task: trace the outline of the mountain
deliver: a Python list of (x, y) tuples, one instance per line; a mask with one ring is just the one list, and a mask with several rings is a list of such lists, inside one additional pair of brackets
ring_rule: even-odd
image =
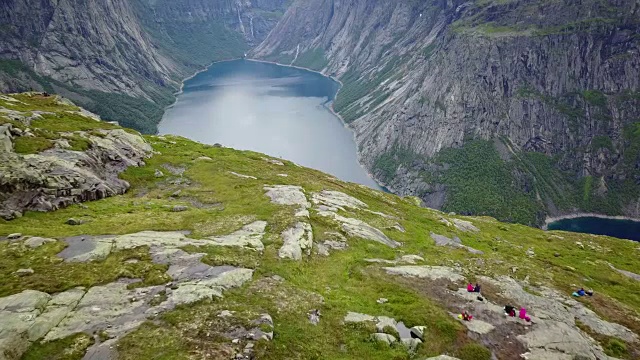
[(488, 214), (506, 221), (540, 225), (546, 216), (578, 212), (592, 212), (640, 217), (640, 36), (640, 4), (635, 0), (537, 1), (510, 0), (444, 1), (348, 1), (313, 0), (295, 1), (265, 41), (252, 51), (252, 56), (310, 68), (340, 79), (344, 85), (333, 106), (355, 132), (362, 162), (393, 192), (419, 196), (428, 206), (464, 214)]
[[(403, 197), (340, 181), (327, 174), (253, 152), (200, 144), (181, 137), (146, 135), (106, 122), (59, 96), (29, 93), (0, 95), (0, 213), (13, 220), (0, 220), (0, 359), (433, 359), (637, 359), (640, 354), (639, 243), (601, 236), (541, 230), (484, 217), (465, 217), (420, 207), (418, 198)], [(504, 305), (526, 308), (530, 321), (504, 316)], [(580, 287), (594, 290), (593, 296), (571, 297), (571, 293)], [(466, 283), (479, 283), (482, 293), (467, 293)], [(464, 322), (456, 316), (466, 310), (475, 318)]]
[(218, 0), (212, 1), (182, 0), (130, 0), (83, 1), (73, 0), (6, 0), (0, 7), (0, 82), (2, 92), (37, 90), (64, 95), (103, 117), (152, 134), (166, 107), (174, 101), (173, 93), (178, 90), (184, 78), (214, 61), (241, 57), (250, 46), (260, 41), (277, 22), (287, 4), (287, 0), (264, 0), (252, 2)]

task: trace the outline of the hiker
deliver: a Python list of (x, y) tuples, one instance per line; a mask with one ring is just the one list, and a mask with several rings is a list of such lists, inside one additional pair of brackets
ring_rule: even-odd
[(473, 292), (479, 293), (481, 292), (481, 288), (479, 284), (477, 282), (473, 290)]
[(510, 305), (506, 305), (504, 308), (505, 312), (505, 315), (507, 315), (511, 317), (515, 317), (516, 315), (515, 307), (514, 307)]
[(469, 312), (465, 311), (460, 315), (462, 315), (462, 319), (465, 321), (470, 321), (473, 317), (473, 316), (469, 314), (467, 313)]
[(468, 283), (467, 287), (467, 291), (470, 292), (474, 292), (474, 285), (473, 287), (472, 283)]
[(581, 297), (585, 295), (586, 293), (584, 289), (582, 288), (578, 290), (572, 294), (572, 296), (577, 297)]
[(526, 310), (525, 308), (520, 308), (519, 314), (519, 318), (528, 322), (530, 321), (530, 317), (527, 315)]

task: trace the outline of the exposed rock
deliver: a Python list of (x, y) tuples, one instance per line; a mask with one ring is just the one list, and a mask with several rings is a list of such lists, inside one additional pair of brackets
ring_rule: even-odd
[(30, 268), (25, 268), (27, 269), (19, 269), (16, 271), (15, 272), (16, 275), (21, 277), (28, 276), (34, 274), (34, 270)]
[(417, 338), (424, 341), (424, 332), (426, 328), (425, 326), (415, 326), (411, 328), (410, 329), (410, 333), (411, 337), (416, 338)]
[(65, 223), (68, 225), (74, 226), (81, 225), (85, 223), (85, 220), (72, 218), (69, 218)]
[(280, 166), (284, 166), (284, 163), (281, 161), (273, 159), (265, 158), (263, 157), (262, 159), (267, 162), (272, 164)]
[(321, 315), (319, 310), (318, 309), (314, 309), (314, 310), (309, 311), (307, 315), (311, 324), (316, 325), (318, 325), (319, 324)]
[(15, 240), (21, 238), (22, 236), (22, 234), (20, 233), (12, 233), (14, 234), (9, 234), (7, 237), (7, 239), (11, 240)]
[(286, 230), (281, 234), (284, 242), (278, 253), (280, 258), (288, 258), (296, 260), (301, 260), (303, 252), (309, 255), (313, 244), (313, 234), (311, 226), (307, 223), (298, 222), (293, 227)]
[(123, 193), (129, 188), (129, 184), (117, 176), (129, 167), (142, 165), (144, 159), (150, 155), (152, 150), (150, 146), (141, 136), (132, 134), (120, 129), (114, 130), (100, 130), (102, 137), (86, 135), (92, 143), (91, 147), (83, 152), (59, 149), (50, 149), (38, 154), (25, 155), (0, 152), (0, 173), (9, 174), (0, 180), (0, 185), (4, 189), (0, 195), (0, 217), (10, 220), (26, 211), (52, 211), (75, 203), (99, 199)]
[(36, 248), (41, 246), (47, 243), (56, 242), (56, 240), (54, 239), (38, 237), (31, 237), (23, 242), (25, 245), (31, 248)]
[(415, 352), (420, 345), (423, 341), (419, 339), (415, 338), (405, 338), (400, 340), (402, 344), (408, 351), (412, 353)]
[(546, 322), (538, 325), (534, 330), (524, 335), (520, 335), (516, 338), (531, 350), (537, 351), (540, 359), (552, 359), (567, 354), (573, 357), (580, 356), (586, 359), (606, 359), (607, 357), (599, 347), (593, 344), (593, 340), (574, 327), (562, 322)]
[(384, 316), (378, 316), (377, 319), (376, 328), (378, 332), (384, 332), (385, 328), (389, 327), (395, 329), (397, 324), (396, 320), (392, 318)]
[(196, 158), (196, 161), (213, 161), (213, 159), (209, 157), (205, 156), (201, 156), (201, 157)]
[(283, 177), (287, 177), (290, 175), (286, 174), (277, 174), (277, 176)]
[(272, 203), (283, 205), (297, 205), (305, 209), (309, 207), (310, 205), (304, 193), (304, 191), (301, 186), (285, 185), (277, 185), (269, 186), (265, 185), (264, 190), (266, 191), (266, 195), (270, 198)]
[(466, 278), (451, 268), (440, 266), (398, 266), (396, 267), (385, 267), (384, 269), (387, 273), (397, 275), (424, 278), (428, 278), (432, 280), (445, 279), (452, 281), (453, 282), (462, 281)]
[(432, 357), (425, 359), (426, 360), (461, 360), (458, 358), (453, 357), (446, 355), (438, 355), (440, 356)]
[(376, 320), (376, 318), (370, 315), (353, 312), (348, 312), (344, 319), (345, 324), (346, 323), (358, 323), (370, 321), (372, 322)]
[(464, 249), (474, 254), (483, 254), (483, 252), (479, 250), (473, 248), (462, 244), (460, 238), (456, 237), (452, 239), (446, 237), (442, 235), (436, 234), (432, 232), (430, 237), (435, 241), (436, 245), (441, 246), (447, 246), (455, 248), (459, 248)]
[(468, 231), (475, 232), (479, 232), (480, 230), (476, 227), (471, 222), (459, 219), (453, 218), (455, 219), (452, 219), (454, 226), (459, 230), (465, 232), (470, 232)]
[(223, 246), (234, 246), (251, 248), (260, 251), (264, 250), (264, 245), (261, 240), (262, 240), (268, 222), (262, 221), (257, 221), (250, 224), (246, 225), (241, 229), (229, 235), (216, 237), (210, 237), (206, 239), (213, 241), (215, 244)]
[(388, 299), (384, 298), (379, 298), (376, 302), (379, 304), (384, 304), (388, 302)]
[(257, 180), (257, 178), (253, 176), (245, 175), (230, 171), (229, 173), (237, 177), (247, 179), (252, 179)]
[(353, 197), (348, 195), (341, 192), (335, 191), (324, 190), (319, 193), (312, 193), (312, 202), (316, 205), (323, 205), (330, 208), (334, 209), (338, 209), (345, 210), (345, 208), (359, 209), (363, 209), (368, 208), (368, 205), (361, 201)]
[(535, 256), (535, 252), (533, 248), (530, 248), (526, 251), (526, 255), (529, 257), (533, 257)]
[(0, 126), (0, 153), (6, 153), (13, 152), (13, 137), (11, 133), (12, 124), (4, 124)]
[(613, 269), (621, 274), (637, 281), (640, 281), (640, 275), (632, 272), (615, 268), (612, 264), (608, 264), (611, 269)]
[(417, 262), (423, 262), (425, 261), (423, 257), (416, 255), (405, 255), (401, 257), (400, 260), (401, 263), (414, 264)]
[(393, 248), (401, 246), (399, 242), (390, 239), (381, 231), (375, 228), (363, 221), (358, 219), (344, 217), (332, 211), (318, 211), (318, 215), (332, 218), (342, 224), (342, 230), (351, 236), (361, 238), (378, 242)]
[(375, 333), (371, 335), (373, 339), (379, 342), (385, 343), (388, 345), (390, 345), (397, 342), (397, 339), (392, 335), (384, 333)]
[[(465, 325), (469, 330), (470, 331), (482, 335), (487, 334), (495, 329), (495, 327), (491, 324), (481, 320), (478, 320), (474, 318), (470, 321), (462, 321), (463, 325)], [(453, 315), (456, 316), (458, 315)]]
[(164, 173), (160, 170), (158, 169), (156, 169), (154, 173), (154, 175), (157, 179), (158, 178), (164, 177)]
[(176, 205), (172, 207), (171, 211), (174, 212), (183, 212), (188, 210), (188, 207), (183, 205)]

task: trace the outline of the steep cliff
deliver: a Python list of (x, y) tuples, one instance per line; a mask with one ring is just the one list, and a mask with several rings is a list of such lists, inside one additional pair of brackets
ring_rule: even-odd
[(463, 213), (490, 214), (505, 220), (539, 224), (545, 215), (584, 210), (640, 217), (640, 71), (640, 4), (636, 1), (464, 1), (389, 2), (316, 0), (295, 2), (264, 42), (253, 52), (254, 56), (311, 67), (340, 78), (344, 85), (333, 107), (355, 131), (363, 162), (396, 193), (419, 195), (430, 206)]
[(116, 120), (146, 132), (153, 132), (164, 108), (173, 101), (172, 93), (177, 90), (183, 78), (213, 61), (242, 56), (250, 44), (262, 39), (275, 24), (286, 5), (285, 0), (264, 0), (253, 3), (240, 1), (206, 1), (184, 0), (176, 1), (118, 0), (96, 1), (62, 0), (8, 0), (0, 6), (0, 75), (0, 90), (7, 92), (34, 89), (58, 93), (70, 98), (109, 120)]

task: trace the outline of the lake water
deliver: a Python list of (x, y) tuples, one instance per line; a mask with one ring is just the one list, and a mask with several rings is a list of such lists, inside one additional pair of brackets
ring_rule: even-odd
[(245, 60), (237, 60), (214, 64), (206, 71), (185, 82), (182, 94), (178, 95), (176, 104), (167, 110), (159, 127), (159, 133), (179, 135), (207, 144), (219, 143), (225, 146), (243, 150), (251, 150), (293, 161), (301, 165), (326, 172), (343, 180), (363, 184), (379, 190), (379, 185), (373, 181), (357, 161), (356, 148), (352, 133), (327, 107), (339, 89), (339, 83), (319, 74), (299, 69)]
[(636, 221), (611, 219), (592, 217), (579, 217), (581, 218), (559, 220), (548, 225), (548, 230), (558, 230), (605, 235), (625, 239), (640, 241), (640, 222)]

